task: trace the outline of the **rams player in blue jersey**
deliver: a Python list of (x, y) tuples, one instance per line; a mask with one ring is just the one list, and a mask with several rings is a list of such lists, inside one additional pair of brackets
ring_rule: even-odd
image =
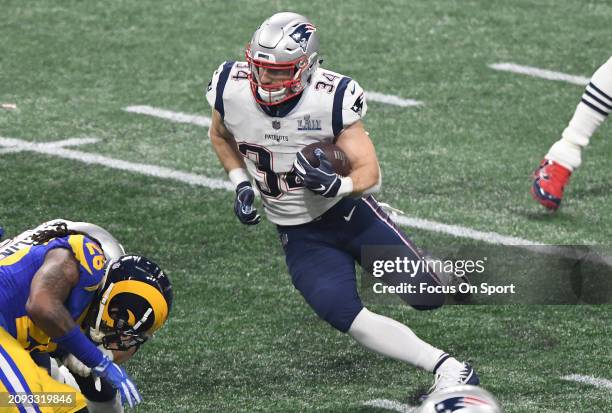
[[(142, 400), (129, 375), (112, 359), (125, 360), (166, 322), (172, 303), (172, 292), (169, 280), (157, 265), (142, 256), (125, 255), (121, 246), (108, 232), (92, 224), (55, 220), (0, 243), (0, 392), (19, 393), (74, 391), (63, 387), (35, 365), (49, 367), (49, 354), (62, 358), (79, 374), (92, 373), (87, 379), (74, 375), (82, 391), (89, 398), (84, 389), (93, 393), (94, 378), (100, 380), (104, 387), (112, 389), (110, 395), (114, 400), (117, 389), (123, 403), (133, 406)], [(77, 394), (78, 401), (73, 408), (48, 410), (41, 406), (16, 405), (14, 411), (76, 411), (84, 406), (83, 395)]]

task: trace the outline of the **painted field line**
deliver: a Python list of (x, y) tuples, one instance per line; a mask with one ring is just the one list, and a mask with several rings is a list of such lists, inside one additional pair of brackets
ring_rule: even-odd
[(374, 400), (370, 400), (362, 403), (365, 406), (372, 407), (376, 408), (389, 410), (402, 413), (413, 413), (416, 411), (417, 407), (412, 406), (395, 401), (391, 400), (383, 399), (376, 399)]
[(56, 141), (44, 143), (41, 145), (48, 147), (56, 147), (77, 146), (98, 143), (100, 139), (88, 137), (82, 138), (73, 138)]
[(562, 81), (578, 85), (586, 86), (589, 82), (590, 78), (553, 71), (542, 69), (536, 67), (517, 65), (519, 64), (504, 62), (506, 63), (497, 63), (487, 65), (491, 68), (495, 70), (511, 72), (549, 80)]
[[(146, 105), (135, 105), (122, 108), (126, 112), (146, 115), (163, 119), (178, 123), (192, 124), (208, 128), (212, 122), (209, 117), (173, 111)], [(424, 103), (416, 100), (402, 98), (398, 96), (382, 94), (382, 93), (366, 91), (366, 96), (368, 101), (378, 102), (403, 107), (418, 106)]]
[(610, 380), (589, 376), (574, 374), (568, 375), (561, 377), (561, 379), (567, 381), (571, 381), (594, 386), (603, 389), (612, 390), (612, 380)]
[(145, 175), (150, 176), (178, 181), (193, 185), (202, 186), (214, 189), (224, 189), (233, 191), (235, 187), (228, 181), (211, 178), (199, 175), (148, 164), (135, 163), (112, 158), (97, 154), (62, 148), (44, 144), (39, 144), (11, 138), (0, 137), (0, 146), (18, 148), (25, 151), (29, 151), (82, 162), (88, 164), (100, 165), (120, 170), (138, 173)]
[(398, 215), (392, 214), (391, 217), (395, 222), (408, 227), (451, 235), (456, 237), (467, 238), (482, 241), (493, 244), (527, 246), (538, 246), (542, 243), (537, 243), (532, 241), (516, 237), (502, 235), (494, 232), (484, 232), (461, 226), (445, 224), (434, 221), (412, 217), (404, 215)]
[[(29, 151), (73, 160), (89, 164), (94, 164), (155, 177), (174, 180), (193, 185), (206, 187), (212, 189), (222, 189), (234, 191), (233, 185), (229, 181), (213, 178), (149, 164), (135, 163), (107, 157), (102, 155), (57, 147), (50, 143), (37, 143), (11, 138), (0, 137), (0, 147)], [(506, 236), (493, 232), (484, 232), (465, 227), (441, 223), (408, 216), (391, 216), (397, 222), (402, 225), (414, 228), (451, 235), (457, 237), (474, 239), (494, 244), (526, 246), (536, 249), (540, 248), (545, 252), (546, 247), (532, 241), (515, 237)]]
[[(77, 146), (96, 143), (100, 140), (96, 138), (70, 138), (70, 139), (48, 142), (37, 143), (35, 142), (25, 142), (31, 145), (34, 145), (39, 148), (54, 148), (70, 146)], [(14, 140), (14, 142), (5, 142), (5, 145), (0, 145), (5, 147), (0, 150), (0, 154), (15, 153), (25, 150), (24, 147), (23, 141), (18, 140)]]
[(371, 91), (365, 91), (366, 101), (370, 101), (388, 104), (397, 106), (404, 107), (418, 106), (423, 105), (423, 102), (415, 100), (409, 99), (405, 99), (398, 96), (393, 95), (389, 95)]
[(612, 256), (594, 253), (589, 256), (584, 252), (571, 246), (564, 246), (546, 245), (540, 242), (536, 242), (521, 238), (503, 235), (493, 232), (478, 231), (471, 228), (462, 226), (445, 224), (429, 220), (391, 213), (390, 216), (396, 223), (407, 227), (450, 235), (455, 237), (472, 239), (498, 245), (513, 246), (532, 252), (560, 257), (571, 258), (577, 260), (589, 259), (589, 262), (597, 263), (612, 267)]
[(0, 150), (0, 154), (17, 153), (22, 151), (22, 149), (14, 147), (6, 147), (1, 149)]
[(211, 123), (211, 119), (207, 117), (162, 109), (145, 105), (140, 105), (136, 106), (129, 106), (122, 109), (127, 112), (141, 114), (156, 117), (178, 123), (183, 123), (192, 124), (208, 128)]

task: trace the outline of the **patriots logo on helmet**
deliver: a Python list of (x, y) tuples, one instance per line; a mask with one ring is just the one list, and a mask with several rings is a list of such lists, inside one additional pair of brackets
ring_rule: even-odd
[(307, 45), (312, 33), (316, 31), (316, 27), (310, 23), (301, 23), (297, 25), (289, 35), (302, 49), (305, 53), (307, 50)]
[(464, 396), (458, 397), (449, 398), (445, 400), (440, 402), (435, 405), (436, 413), (443, 413), (460, 412), (467, 408), (471, 406), (491, 406), (488, 402), (475, 396)]

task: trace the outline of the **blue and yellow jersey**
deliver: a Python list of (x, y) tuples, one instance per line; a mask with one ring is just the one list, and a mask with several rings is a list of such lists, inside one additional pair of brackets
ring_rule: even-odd
[(12, 248), (4, 248), (0, 253), (0, 325), (20, 343), (25, 349), (52, 352), (57, 348), (56, 344), (50, 341), (49, 337), (30, 320), (26, 311), (26, 303), (28, 299), (32, 280), (34, 276), (43, 263), (46, 253), (55, 248), (64, 248), (70, 250), (79, 264), (79, 282), (72, 290), (64, 304), (76, 322), (80, 325), (94, 297), (95, 293), (103, 279), (105, 259), (104, 253), (97, 243), (85, 235), (69, 235), (62, 237), (54, 238), (42, 245), (33, 245), (27, 241), (14, 244)]
[[(36, 364), (30, 355), (16, 340), (0, 327), (0, 407), (0, 412), (11, 413), (36, 412), (45, 413), (70, 413), (80, 411), (86, 406), (86, 400), (82, 393), (67, 385), (54, 380), (47, 371)], [(29, 395), (33, 403), (18, 403), (19, 397), (25, 397)], [(53, 395), (59, 396), (53, 401)]]

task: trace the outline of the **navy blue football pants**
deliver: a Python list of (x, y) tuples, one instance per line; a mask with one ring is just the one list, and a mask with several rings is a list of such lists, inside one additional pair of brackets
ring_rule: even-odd
[[(370, 272), (374, 257), (368, 256), (367, 262), (362, 262), (362, 252), (364, 248), (380, 252), (380, 259), (392, 259), (384, 253), (384, 246), (392, 247), (394, 258), (398, 252), (410, 260), (418, 260), (423, 257), (419, 251), (381, 208), (372, 196), (364, 198), (344, 198), (320, 217), (309, 223), (293, 226), (277, 226), (286, 257), (286, 261), (293, 283), (320, 318), (326, 321), (340, 331), (347, 332), (356, 316), (364, 308), (357, 290), (355, 260)], [(443, 305), (444, 299), (443, 294), (412, 294), (400, 297), (417, 309), (431, 309)], [(388, 284), (396, 284), (400, 278), (404, 282), (416, 284), (439, 285), (438, 276), (426, 268), (412, 277), (406, 277), (404, 273), (395, 281), (393, 273), (382, 280)]]

